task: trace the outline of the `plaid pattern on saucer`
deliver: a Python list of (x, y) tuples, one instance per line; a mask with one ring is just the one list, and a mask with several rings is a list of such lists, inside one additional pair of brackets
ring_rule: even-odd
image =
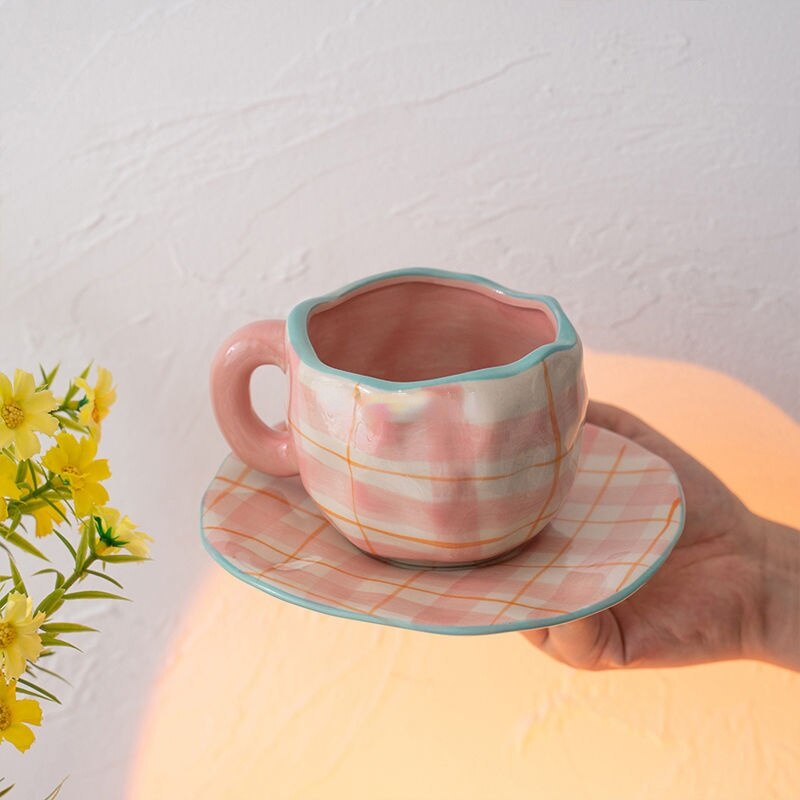
[(203, 498), (202, 529), (205, 544), (218, 562), (236, 576), (277, 597), (321, 612), (401, 627), (443, 633), (472, 634), (550, 626), (591, 614), (622, 600), (653, 575), (679, 537), (683, 524), (683, 501), (678, 478), (667, 463), (626, 438), (586, 424), (575, 482), (555, 518), (530, 542), (504, 562), (469, 568), (406, 568), (383, 562), (359, 550), (333, 528), (297, 478), (273, 477), (252, 470), (233, 456), (227, 457)]

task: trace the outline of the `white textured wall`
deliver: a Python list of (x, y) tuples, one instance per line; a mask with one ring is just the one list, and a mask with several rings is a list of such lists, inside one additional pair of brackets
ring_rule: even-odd
[[(8, 0), (0, 7), (0, 370), (60, 359), (73, 370), (90, 356), (114, 370), (121, 396), (103, 442), (114, 469), (114, 497), (158, 538), (155, 564), (127, 571), (135, 605), (85, 613), (105, 630), (85, 658), (63, 658), (76, 686), (25, 759), (0, 749), (0, 774), (11, 773), (36, 797), (69, 771), (71, 797), (118, 798), (150, 681), (160, 670), (185, 601), (208, 567), (196, 541), (195, 520), (200, 491), (224, 451), (206, 401), (206, 369), (217, 342), (233, 328), (256, 317), (283, 316), (296, 301), (372, 272), (411, 264), (478, 271), (518, 289), (556, 294), (591, 348), (682, 359), (713, 367), (744, 381), (795, 416), (800, 415), (799, 281), (800, 200), (800, 5), (788, 2), (541, 3), (459, 2), (100, 2)], [(272, 375), (259, 381), (263, 395), (280, 384)], [(277, 415), (282, 401), (272, 392), (264, 407)]]

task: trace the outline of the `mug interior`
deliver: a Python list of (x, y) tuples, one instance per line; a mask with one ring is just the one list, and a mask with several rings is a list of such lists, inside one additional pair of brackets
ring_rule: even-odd
[(554, 342), (557, 335), (557, 321), (545, 303), (504, 295), (483, 285), (463, 281), (413, 276), (374, 283), (312, 310), (307, 321), (308, 338), (320, 361), (331, 367), (349, 372), (395, 382), (421, 381), (513, 363), (539, 347)]

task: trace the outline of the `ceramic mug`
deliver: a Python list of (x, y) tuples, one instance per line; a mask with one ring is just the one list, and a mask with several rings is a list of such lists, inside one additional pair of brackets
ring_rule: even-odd
[[(408, 269), (376, 275), (296, 306), (285, 321), (257, 321), (238, 330), (220, 348), (212, 365), (211, 392), (218, 425), (236, 455), (253, 469), (280, 476), (299, 475), (307, 492), (335, 528), (359, 549), (381, 558), (413, 565), (455, 565), (491, 561), (518, 549), (538, 533), (557, 512), (575, 478), (587, 400), (580, 339), (558, 303), (551, 297), (511, 291), (481, 277), (431, 269)], [(252, 372), (261, 365), (277, 365), (289, 376), (287, 425), (268, 427), (252, 409), (249, 387)]]

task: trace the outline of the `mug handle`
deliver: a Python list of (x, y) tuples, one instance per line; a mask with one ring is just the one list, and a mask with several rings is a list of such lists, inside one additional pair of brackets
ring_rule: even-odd
[(286, 374), (287, 364), (284, 321), (266, 320), (249, 324), (234, 332), (219, 348), (212, 363), (210, 380), (212, 403), (218, 426), (234, 453), (249, 466), (266, 473), (278, 476), (294, 475), (298, 473), (294, 444), (289, 430), (277, 430), (265, 424), (254, 411), (251, 400), (250, 383), (252, 374), (257, 367), (265, 365), (276, 365)]

